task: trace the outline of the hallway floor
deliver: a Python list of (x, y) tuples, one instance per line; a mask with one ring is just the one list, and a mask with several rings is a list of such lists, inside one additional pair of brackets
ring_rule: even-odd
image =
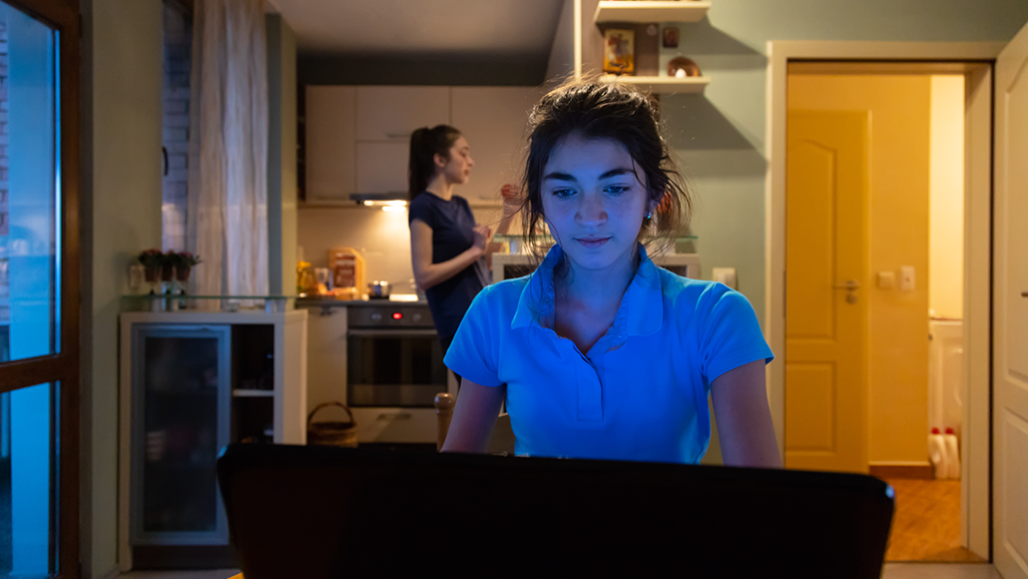
[(890, 541), (886, 556), (886, 561), (979, 562), (983, 562), (981, 558), (959, 545), (960, 513), (960, 480), (884, 479), (895, 489), (897, 510), (894, 516)]

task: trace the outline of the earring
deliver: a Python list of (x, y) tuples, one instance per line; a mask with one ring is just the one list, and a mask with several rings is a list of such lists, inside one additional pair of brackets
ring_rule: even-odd
[(652, 215), (652, 212), (648, 212), (648, 213), (646, 217), (647, 219), (651, 219)]

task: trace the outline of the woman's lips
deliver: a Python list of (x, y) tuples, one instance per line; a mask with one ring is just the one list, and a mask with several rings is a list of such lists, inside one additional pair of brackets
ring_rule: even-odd
[(576, 238), (576, 241), (586, 248), (596, 248), (600, 247), (606, 243), (611, 238), (607, 237), (602, 238)]

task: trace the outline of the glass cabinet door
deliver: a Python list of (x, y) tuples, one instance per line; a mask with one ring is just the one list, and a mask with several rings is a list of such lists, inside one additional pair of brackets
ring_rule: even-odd
[(133, 371), (132, 544), (170, 544), (211, 545), (228, 543), (227, 525), (217, 485), (216, 462), (219, 451), (229, 441), (231, 391), (230, 384), (230, 327), (224, 326), (142, 325), (133, 326)]

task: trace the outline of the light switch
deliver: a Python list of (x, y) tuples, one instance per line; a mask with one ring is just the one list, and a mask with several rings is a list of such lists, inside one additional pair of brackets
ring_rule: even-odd
[(892, 289), (895, 285), (895, 274), (891, 271), (881, 271), (877, 273), (877, 287), (880, 289)]
[(721, 268), (715, 267), (713, 270), (713, 280), (716, 282), (720, 282), (733, 289), (737, 289), (737, 280), (735, 268)]
[(899, 287), (901, 291), (913, 291), (915, 288), (915, 268), (912, 266), (901, 266), (900, 271)]

